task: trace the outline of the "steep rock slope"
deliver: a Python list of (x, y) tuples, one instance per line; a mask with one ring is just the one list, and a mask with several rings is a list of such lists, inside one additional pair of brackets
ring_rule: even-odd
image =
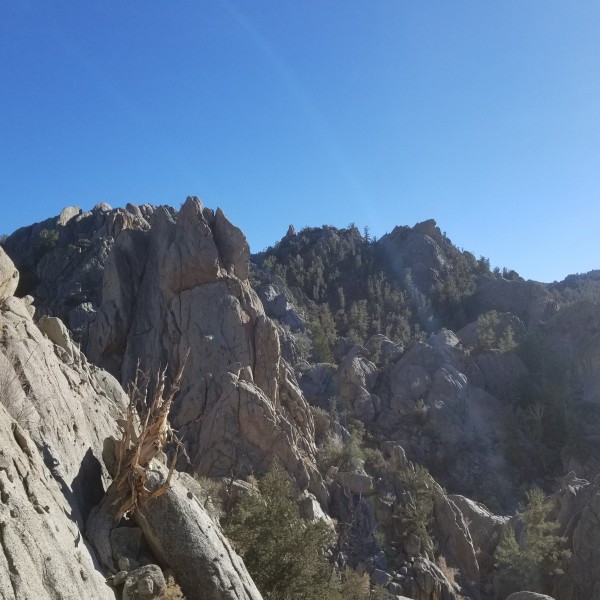
[(66, 336), (57, 345), (47, 339), (33, 322), (26, 303), (6, 294), (5, 280), (0, 282), (4, 291), (0, 299), (1, 352), (0, 357), (0, 539), (2, 546), (0, 556), (0, 596), (8, 600), (73, 600), (84, 597), (112, 600), (115, 594), (106, 584), (83, 537), (84, 521), (93, 505), (101, 499), (106, 481), (106, 471), (99, 460), (105, 436), (116, 434), (116, 419), (125, 400), (122, 390), (110, 375), (89, 364)]

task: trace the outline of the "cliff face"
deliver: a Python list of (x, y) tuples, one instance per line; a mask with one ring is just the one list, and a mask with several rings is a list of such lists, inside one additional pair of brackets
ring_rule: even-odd
[(314, 465), (314, 427), (309, 407), (296, 385), (293, 372), (281, 358), (277, 328), (265, 315), (262, 305), (248, 280), (249, 249), (243, 233), (228, 221), (223, 213), (204, 208), (198, 199), (189, 197), (176, 216), (161, 207), (153, 212), (148, 230), (123, 231), (116, 240), (104, 270), (101, 305), (91, 326), (87, 351), (92, 361), (109, 369), (126, 385), (133, 377), (138, 364), (142, 370), (152, 372), (167, 364), (174, 373), (189, 350), (181, 392), (172, 414), (173, 422), (185, 440), (193, 469), (205, 475), (242, 476), (265, 469), (275, 455), (303, 487), (309, 487), (325, 502), (325, 491)]

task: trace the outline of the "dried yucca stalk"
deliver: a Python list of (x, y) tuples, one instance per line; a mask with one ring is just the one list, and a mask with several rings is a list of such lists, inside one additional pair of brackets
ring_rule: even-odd
[[(166, 390), (166, 368), (156, 374), (156, 383), (151, 398), (148, 398), (147, 384), (141, 384), (140, 379), (143, 375), (138, 367), (134, 381), (130, 386), (129, 396), (130, 401), (122, 428), (122, 437), (117, 446), (118, 469), (114, 481), (116, 488), (120, 493), (114, 504), (117, 508), (117, 520), (133, 512), (146, 499), (158, 497), (170, 489), (170, 483), (179, 451), (184, 449), (168, 420), (168, 414), (175, 395), (179, 389), (184, 369), (189, 353), (188, 351), (168, 392)], [(164, 448), (169, 443), (174, 443), (175, 449), (169, 467), (167, 479), (157, 490), (151, 491), (146, 488), (146, 477), (151, 462)], [(137, 405), (142, 403), (142, 412), (138, 414)]]

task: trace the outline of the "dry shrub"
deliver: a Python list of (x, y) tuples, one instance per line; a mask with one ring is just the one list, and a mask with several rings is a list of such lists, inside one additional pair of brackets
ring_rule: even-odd
[(442, 555), (438, 557), (437, 562), (438, 566), (444, 575), (447, 581), (451, 586), (455, 590), (459, 588), (458, 584), (456, 581), (456, 577), (460, 575), (458, 569), (449, 566), (446, 561), (445, 557)]
[(195, 475), (194, 477), (202, 490), (202, 495), (197, 499), (202, 503), (203, 507), (215, 523), (219, 523), (225, 514), (224, 505), (225, 485), (221, 480), (203, 476)]
[(166, 590), (162, 596), (161, 596), (160, 600), (187, 600), (183, 593), (180, 587), (172, 576), (169, 576), (166, 581)]

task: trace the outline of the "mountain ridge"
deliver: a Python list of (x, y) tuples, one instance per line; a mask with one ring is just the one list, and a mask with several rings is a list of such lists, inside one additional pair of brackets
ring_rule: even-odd
[[(18, 230), (2, 243), (21, 275), (18, 288), (10, 259), (0, 253), (3, 312), (20, 316), (62, 361), (71, 361), (76, 372), (105, 367), (125, 388), (139, 367), (150, 374), (165, 365), (171, 378), (190, 352), (180, 391), (169, 416), (185, 441), (189, 462), (179, 457), (178, 469), (206, 477), (240, 480), (264, 474), (275, 457), (291, 475), (314, 519), (334, 518), (338, 540), (336, 564), (362, 570), (391, 593), (426, 600), (441, 598), (504, 598), (493, 557), (509, 522), (462, 498), (466, 495), (501, 513), (514, 513), (529, 487), (537, 484), (548, 493), (572, 558), (562, 576), (544, 576), (536, 586), (562, 600), (585, 600), (591, 589), (585, 575), (597, 560), (583, 536), (583, 529), (600, 534), (574, 506), (593, 506), (596, 497), (591, 487), (600, 469), (600, 441), (596, 435), (600, 358), (597, 341), (600, 323), (595, 272), (551, 284), (523, 280), (513, 271), (490, 270), (488, 260), (457, 249), (432, 220), (398, 228), (377, 241), (353, 227), (292, 229), (273, 247), (252, 256), (241, 229), (190, 196), (180, 209), (130, 204), (120, 210), (101, 204), (86, 212), (71, 206), (52, 219)], [(58, 443), (35, 430), (36, 446)], [(21, 334), (17, 324), (8, 329), (18, 345)], [(477, 522), (489, 532), (485, 540), (471, 524)], [(52, 394), (34, 406), (54, 405)], [(516, 515), (509, 527), (524, 527)], [(91, 454), (102, 464), (99, 446)], [(440, 570), (442, 562), (457, 572)]]

